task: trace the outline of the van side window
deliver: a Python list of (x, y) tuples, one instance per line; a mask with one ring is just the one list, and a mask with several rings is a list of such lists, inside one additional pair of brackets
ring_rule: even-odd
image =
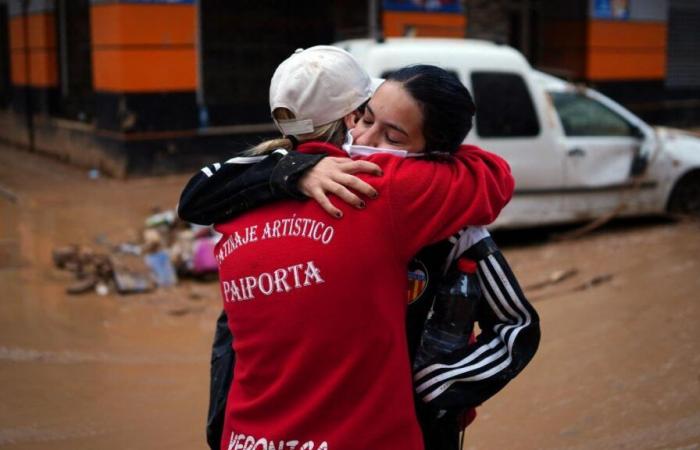
[(597, 101), (581, 94), (569, 92), (549, 92), (565, 132), (566, 136), (630, 136), (634, 134), (631, 126), (624, 118)]
[(517, 137), (537, 136), (540, 131), (540, 126), (531, 96), (523, 78), (518, 74), (498, 72), (473, 72), (471, 76), (474, 99), (476, 106), (476, 129), (479, 136), (484, 138)]

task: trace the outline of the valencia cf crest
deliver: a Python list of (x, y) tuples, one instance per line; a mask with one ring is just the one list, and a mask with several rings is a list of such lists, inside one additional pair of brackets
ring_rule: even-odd
[(407, 298), (408, 304), (412, 303), (420, 297), (424, 292), (428, 282), (428, 272), (424, 264), (419, 259), (414, 259), (409, 263), (408, 270), (408, 287)]

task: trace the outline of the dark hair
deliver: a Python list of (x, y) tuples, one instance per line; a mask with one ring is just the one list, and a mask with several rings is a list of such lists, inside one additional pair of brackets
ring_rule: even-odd
[(475, 113), (475, 106), (471, 95), (467, 89), (453, 73), (439, 67), (430, 65), (413, 65), (395, 71), (387, 76), (386, 80), (401, 83), (404, 88), (418, 103), (423, 113), (423, 131), (426, 152), (445, 152), (452, 153), (456, 151), (471, 129), (473, 117)]

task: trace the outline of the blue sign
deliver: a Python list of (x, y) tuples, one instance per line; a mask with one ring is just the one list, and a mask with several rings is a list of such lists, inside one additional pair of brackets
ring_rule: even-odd
[(147, 4), (193, 4), (196, 0), (125, 0), (118, 3), (126, 3)]
[(463, 9), (460, 0), (383, 0), (383, 7), (385, 11), (408, 11), (431, 12), (463, 13)]
[(593, 18), (614, 19), (629, 19), (629, 0), (595, 0), (593, 6), (594, 7), (593, 14)]

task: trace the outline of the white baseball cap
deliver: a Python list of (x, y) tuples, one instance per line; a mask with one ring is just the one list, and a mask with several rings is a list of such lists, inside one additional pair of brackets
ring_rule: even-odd
[(315, 128), (342, 118), (356, 109), (369, 99), (375, 86), (367, 73), (347, 51), (331, 46), (315, 46), (307, 49), (298, 49), (278, 66), (271, 80), (269, 97), (271, 112), (280, 107), (288, 108), (296, 118), (292, 120), (275, 120), (277, 127), (284, 135), (293, 136), (313, 132)]

